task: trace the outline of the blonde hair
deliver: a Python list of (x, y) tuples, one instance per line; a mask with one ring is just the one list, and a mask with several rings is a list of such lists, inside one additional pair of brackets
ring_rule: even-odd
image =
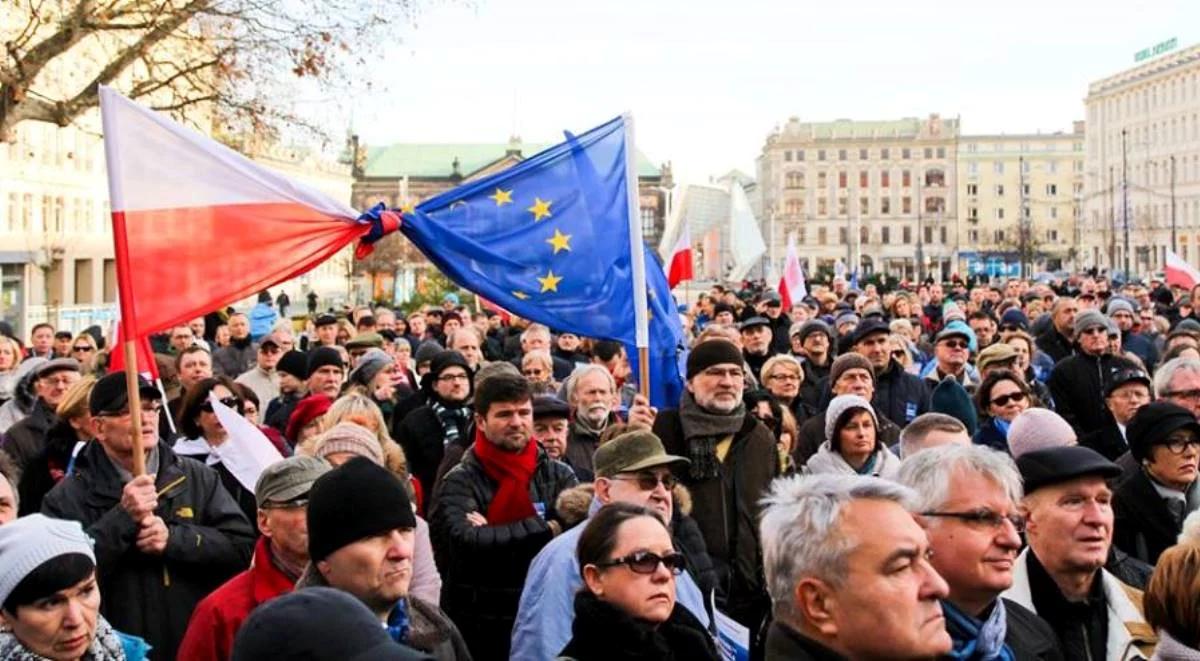
[[(383, 452), (385, 467), (398, 475), (407, 477), (407, 460), (403, 450), (389, 435), (387, 425), (379, 406), (367, 396), (358, 392), (349, 392), (336, 399), (322, 419), (322, 431), (330, 429), (341, 422), (350, 422), (361, 425), (376, 435)], [(314, 456), (317, 439), (313, 438), (305, 442), (305, 455)]]
[(55, 412), (58, 418), (65, 420), (70, 420), (85, 414), (89, 412), (89, 398), (97, 379), (92, 374), (83, 377), (69, 388), (57, 407)]
[(18, 368), (22, 361), (22, 353), (20, 345), (12, 338), (0, 334), (0, 348), (7, 347), (12, 350), (13, 363), (9, 369), (4, 372), (15, 372)]
[(802, 384), (804, 375), (803, 369), (798, 359), (789, 354), (777, 354), (768, 359), (761, 368), (760, 373), (764, 381), (779, 367), (786, 367), (794, 369), (800, 377)]

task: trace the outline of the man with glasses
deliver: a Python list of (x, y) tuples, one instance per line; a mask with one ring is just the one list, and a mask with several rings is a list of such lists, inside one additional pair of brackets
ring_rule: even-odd
[(34, 391), (37, 398), (29, 414), (11, 426), (0, 438), (0, 448), (12, 459), (18, 470), (22, 471), (44, 449), (47, 432), (59, 421), (55, 410), (70, 388), (81, 378), (80, 363), (72, 358), (56, 358), (45, 362), (35, 370)]
[[(534, 559), (526, 576), (512, 636), (511, 659), (552, 659), (570, 641), (574, 611), (574, 596), (583, 586), (576, 556), (578, 538), (587, 524), (586, 519), (556, 538), (540, 551)], [(677, 483), (673, 470), (684, 470), (690, 462), (685, 458), (667, 454), (660, 440), (648, 431), (638, 430), (618, 435), (595, 451), (594, 462), (596, 473), (593, 496), (588, 515), (594, 515), (602, 506), (617, 502), (647, 507), (660, 515), (673, 530), (678, 528), (678, 517), (684, 516), (675, 512), (672, 487)], [(697, 578), (690, 571), (679, 575), (676, 583), (677, 601), (707, 627), (710, 618), (704, 606), (707, 597), (697, 585)], [(687, 544), (675, 544), (688, 558), (689, 570), (706, 563), (694, 561), (694, 555), (705, 554), (703, 547), (688, 554)]]
[(1140, 594), (1104, 569), (1112, 542), (1114, 520), (1112, 492), (1106, 481), (1120, 475), (1121, 469), (1091, 449), (1079, 446), (1063, 446), (1040, 449), (1023, 454), (1015, 460), (1024, 482), (1025, 495), (1019, 511), (1024, 517), (1028, 547), (1017, 556), (1013, 570), (1013, 585), (1000, 596), (1032, 611), (1052, 625), (1065, 659), (1127, 659), (1132, 651), (1150, 659), (1154, 642), (1154, 631), (1145, 623), (1140, 604)]
[(425, 396), (425, 404), (412, 410), (394, 425), (394, 438), (404, 449), (408, 464), (409, 472), (419, 480), (426, 494), (432, 496), (439, 467), (446, 455), (446, 447), (451, 444), (469, 446), (472, 440), (466, 437), (471, 415), (470, 401), (473, 390), (473, 374), (464, 356), (456, 351), (441, 351), (430, 362), (430, 370), (421, 379), (421, 389)]
[(258, 345), (257, 357), (255, 366), (236, 377), (235, 382), (245, 385), (254, 391), (260, 402), (269, 402), (279, 396), (280, 392), (279, 382), (280, 378), (276, 368), (279, 361), (285, 351), (277, 334), (272, 333), (265, 336)]
[[(52, 517), (79, 521), (95, 542), (100, 587), (105, 596), (100, 612), (118, 630), (145, 638), (161, 658), (174, 658), (193, 609), (212, 589), (248, 565), (254, 541), (252, 528), (214, 470), (197, 461), (177, 455), (157, 437), (162, 395), (147, 380), (137, 378), (142, 410), (130, 411), (125, 372), (113, 372), (98, 381), (88, 398), (95, 441), (87, 444), (76, 457), (74, 470), (45, 496), (41, 512)], [(132, 415), (140, 415), (141, 447), (146, 473), (133, 476)]]
[(1159, 399), (1172, 402), (1189, 410), (1200, 420), (1200, 360), (1180, 357), (1161, 365), (1154, 375), (1154, 385), (1155, 393)]
[(1098, 310), (1086, 310), (1075, 316), (1074, 326), (1076, 353), (1056, 364), (1047, 382), (1057, 413), (1075, 429), (1077, 436), (1081, 438), (1102, 428), (1107, 420), (1107, 412), (1099, 403), (1104, 401), (1104, 386), (1116, 372), (1126, 369), (1137, 369), (1136, 365), (1121, 357), (1108, 354), (1106, 350), (1108, 343), (1106, 318)]
[(747, 412), (742, 400), (745, 383), (742, 354), (732, 342), (715, 338), (693, 346), (686, 364), (687, 383), (678, 408), (659, 412), (652, 430), (671, 454), (687, 457), (691, 463), (681, 479), (691, 492), (695, 501), (694, 516), (705, 540), (717, 574), (717, 607), (729, 616), (756, 632), (769, 607), (759, 565), (759, 543), (756, 524), (761, 508), (760, 499), (780, 469), (775, 438), (769, 429)]
[(1020, 534), (1024, 529), (1024, 517), (1018, 512), (1022, 491), (1021, 478), (1011, 457), (979, 445), (944, 445), (907, 457), (900, 470), (899, 481), (917, 492), (917, 516), (928, 537), (932, 555), (930, 562), (949, 586), (949, 594), (942, 602), (947, 631), (952, 637), (957, 658), (998, 658), (1006, 651), (1012, 659), (1062, 659), (1055, 635), (1047, 623), (1023, 607), (998, 597), (1013, 584), (1013, 566), (1022, 545)]
[(1106, 382), (1104, 388), (1104, 402), (1109, 415), (1101, 428), (1085, 436), (1079, 438), (1079, 444), (1093, 449), (1111, 461), (1117, 462), (1128, 451), (1127, 428), (1134, 416), (1140, 408), (1151, 402), (1151, 380), (1147, 373), (1139, 369), (1126, 369), (1114, 373)]
[(315, 480), (330, 470), (330, 465), (319, 458), (296, 456), (279, 461), (266, 468), (258, 479), (255, 490), (258, 526), (261, 536), (256, 543), (251, 567), (235, 576), (199, 603), (192, 617), (178, 653), (178, 658), (199, 661), (216, 661), (230, 658), (235, 635), (250, 612), (261, 603), (291, 591), (309, 562), (306, 513), (309, 492)]
[(972, 338), (970, 328), (963, 322), (951, 322), (936, 335), (934, 341), (934, 358), (921, 371), (921, 377), (930, 391), (948, 376), (952, 377), (969, 392), (973, 392), (980, 382), (978, 371), (969, 362)]
[(928, 411), (930, 403), (930, 391), (919, 377), (909, 373), (892, 354), (889, 327), (885, 321), (871, 318), (863, 321), (853, 332), (849, 340), (851, 350), (870, 360), (874, 372), (875, 382), (875, 392), (871, 401), (877, 412), (902, 426), (907, 424), (920, 415)]

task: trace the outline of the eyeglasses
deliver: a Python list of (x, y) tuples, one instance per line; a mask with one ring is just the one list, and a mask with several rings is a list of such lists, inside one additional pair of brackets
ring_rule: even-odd
[(801, 379), (800, 375), (790, 374), (773, 374), (768, 378), (772, 380), (783, 381), (800, 381)]
[[(153, 401), (143, 401), (140, 406), (142, 412), (156, 415), (161, 411), (162, 407), (161, 402)], [(130, 409), (126, 407), (122, 409), (114, 411), (108, 411), (99, 413), (96, 417), (103, 417), (122, 418), (130, 415)]]
[(641, 551), (619, 558), (594, 564), (599, 568), (607, 568), (625, 565), (635, 573), (647, 575), (653, 574), (661, 563), (674, 575), (678, 576), (686, 569), (687, 563), (685, 556), (677, 552), (672, 552), (661, 556), (651, 552)]
[(661, 483), (665, 489), (670, 490), (677, 484), (677, 480), (674, 475), (668, 473), (660, 477), (652, 473), (646, 472), (640, 472), (633, 475), (616, 475), (612, 479), (627, 481), (636, 481), (640, 489), (644, 491), (650, 491), (654, 489)]
[(985, 509), (966, 512), (922, 512), (922, 516), (946, 518), (953, 518), (964, 522), (969, 526), (980, 528), (990, 528), (994, 529), (1001, 528), (1006, 520), (1019, 533), (1024, 531), (1026, 522), (1024, 517), (1019, 514), (1004, 515)]
[(995, 406), (1002, 407), (1007, 405), (1011, 402), (1020, 402), (1026, 400), (1026, 395), (1021, 392), (1015, 392), (1004, 395), (992, 399), (990, 403)]
[(951, 349), (966, 349), (969, 347), (969, 343), (964, 340), (945, 340), (940, 343), (944, 346)]
[[(236, 397), (228, 397), (220, 399), (220, 403), (232, 409), (239, 409), (241, 405), (241, 400)], [(200, 407), (203, 412), (214, 413), (214, 408), (211, 401), (205, 401)]]
[(1102, 326), (1095, 326), (1082, 330), (1079, 335), (1083, 335), (1106, 334), (1108, 329)]
[(1189, 390), (1169, 391), (1162, 396), (1169, 398), (1193, 401), (1196, 401), (1200, 400), (1200, 389), (1193, 389)]
[(1200, 447), (1200, 440), (1192, 438), (1187, 439), (1169, 439), (1163, 444), (1172, 454), (1181, 455), (1190, 447)]
[(466, 374), (448, 374), (437, 377), (437, 382), (446, 383), (456, 381), (468, 381), (470, 377)]
[(72, 349), (73, 352), (90, 352), (94, 351), (93, 347), (86, 345), (79, 346), (73, 346)]
[(1000, 326), (999, 330), (1002, 332), (1014, 332), (1022, 330), (1020, 326), (1012, 324), (1006, 324)]
[(281, 502), (271, 501), (266, 502), (259, 506), (260, 509), (275, 509), (286, 510), (306, 508), (310, 500), (306, 497)]

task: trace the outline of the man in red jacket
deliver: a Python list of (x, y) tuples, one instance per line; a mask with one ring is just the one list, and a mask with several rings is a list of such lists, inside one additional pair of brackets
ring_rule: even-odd
[(235, 636), (242, 623), (259, 604), (291, 591), (309, 561), (306, 515), (309, 492), (315, 480), (331, 468), (327, 463), (314, 457), (293, 456), (271, 465), (262, 474), (256, 484), (257, 518), (261, 536), (257, 541), (251, 567), (231, 579), (199, 603), (193, 614), (177, 656), (192, 661), (229, 660)]

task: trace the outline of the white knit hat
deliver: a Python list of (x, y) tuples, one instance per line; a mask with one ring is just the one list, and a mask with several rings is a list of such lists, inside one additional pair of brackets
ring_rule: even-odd
[(1007, 438), (1010, 452), (1014, 459), (1026, 453), (1043, 448), (1077, 445), (1077, 437), (1075, 431), (1060, 415), (1048, 409), (1035, 407), (1023, 411), (1012, 421)]
[(92, 541), (85, 533), (79, 522), (49, 518), (41, 514), (32, 514), (17, 519), (10, 523), (0, 526), (0, 605), (4, 602), (18, 585), (32, 572), (45, 562), (59, 556), (69, 554), (83, 554), (95, 562)]
[(838, 419), (847, 411), (853, 409), (864, 409), (870, 413), (875, 425), (877, 434), (879, 426), (878, 419), (870, 402), (861, 396), (852, 394), (835, 396), (830, 402), (826, 410), (825, 425), (825, 440), (831, 442)]

